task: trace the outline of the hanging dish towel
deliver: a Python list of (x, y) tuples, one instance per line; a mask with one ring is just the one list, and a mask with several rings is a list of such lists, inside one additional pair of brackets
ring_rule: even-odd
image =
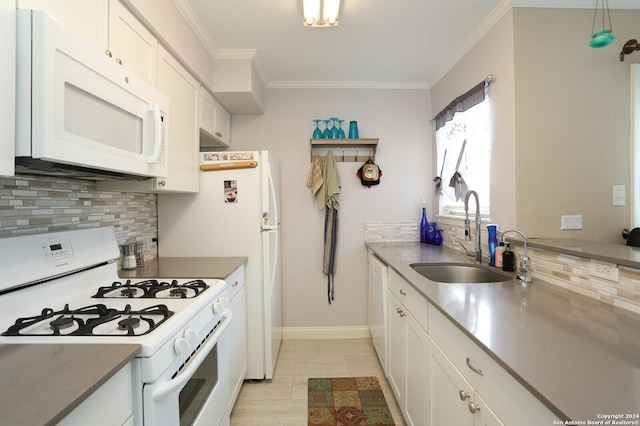
[(339, 196), (341, 187), (334, 156), (329, 150), (326, 156), (324, 163), (323, 174), (323, 184), (316, 196), (319, 208), (325, 208), (324, 244), (323, 265), (323, 272), (327, 277), (327, 291), (328, 303), (331, 304), (334, 299), (334, 288), (335, 258), (337, 245)]
[(454, 175), (451, 178), (449, 184), (450, 187), (454, 188), (455, 193), (456, 201), (458, 201), (466, 196), (468, 189), (467, 185), (464, 179), (458, 170), (460, 166), (463, 156), (466, 144), (466, 138), (463, 142), (459, 155)]
[(323, 182), (323, 161), (321, 156), (316, 152), (313, 157), (312, 162), (312, 168), (309, 176), (307, 182), (307, 187), (310, 187), (312, 191), (312, 195), (315, 196), (322, 186)]

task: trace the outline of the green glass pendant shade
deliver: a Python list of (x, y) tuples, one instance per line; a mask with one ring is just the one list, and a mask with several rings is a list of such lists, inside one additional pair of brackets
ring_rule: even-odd
[(599, 48), (607, 46), (613, 42), (616, 38), (616, 37), (609, 28), (596, 33), (592, 35), (592, 38), (589, 45), (593, 48)]

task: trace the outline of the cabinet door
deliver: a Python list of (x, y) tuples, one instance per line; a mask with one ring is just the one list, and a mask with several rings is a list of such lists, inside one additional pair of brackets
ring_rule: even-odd
[(427, 372), (430, 340), (426, 332), (419, 324), (411, 314), (405, 316), (406, 344), (406, 392), (404, 408), (405, 415), (408, 425), (418, 426), (427, 425), (428, 405), (427, 406), (429, 388), (428, 383), (428, 370)]
[(170, 99), (167, 150), (169, 172), (167, 178), (157, 179), (156, 190), (163, 191), (197, 192), (199, 188), (198, 140), (197, 125), (198, 92), (199, 84), (182, 65), (165, 50), (160, 46), (159, 52), (157, 89)]
[(474, 426), (474, 416), (469, 412), (468, 405), (474, 395), (473, 389), (470, 385), (441, 351), (432, 341), (429, 352), (429, 395), (427, 406), (430, 407), (428, 424), (433, 426), (444, 425)]
[[(474, 426), (504, 426), (497, 416), (489, 407), (479, 394), (476, 391), (474, 401), (476, 411), (474, 415), (475, 419)], [(541, 424), (554, 424), (552, 423), (547, 423), (541, 422)]]
[(406, 341), (405, 330), (404, 307), (390, 291), (388, 294), (388, 348), (387, 375), (391, 387), (401, 407), (404, 407), (405, 374), (406, 368), (405, 351)]
[(369, 255), (369, 272), (368, 276), (369, 288), (369, 305), (368, 324), (374, 346), (383, 369), (386, 373), (385, 336), (385, 317), (386, 273), (387, 267), (374, 255)]
[(20, 9), (26, 9), (41, 10), (46, 12), (53, 17), (63, 25), (75, 32), (84, 39), (101, 48), (103, 47), (107, 40), (108, 28), (108, 0), (18, 0), (16, 5)]
[(229, 112), (219, 103), (216, 108), (215, 133), (216, 136), (222, 144), (226, 146), (230, 146), (231, 116)]
[(218, 101), (203, 87), (201, 87), (200, 94), (200, 108), (199, 112), (200, 128), (200, 145), (204, 147), (228, 147), (230, 144), (230, 115)]
[(0, 175), (9, 176), (14, 176), (15, 138), (15, 118), (16, 46), (16, 23), (15, 4), (13, 0), (0, 0), (0, 27), (5, 32), (0, 39), (0, 53), (3, 59), (0, 63), (0, 80), (2, 84), (0, 88), (0, 108), (3, 112), (0, 116)]
[(230, 360), (229, 372), (230, 374), (230, 399), (228, 409), (230, 414), (247, 372), (247, 335), (246, 304), (246, 290), (244, 285), (241, 290), (234, 296), (230, 303), (230, 309), (233, 313), (232, 322), (227, 330), (229, 348), (229, 352), (233, 355)]
[(117, 0), (109, 0), (109, 28), (108, 45), (106, 49), (113, 59), (153, 86), (156, 86), (156, 67), (158, 55), (158, 41), (148, 29), (128, 10)]

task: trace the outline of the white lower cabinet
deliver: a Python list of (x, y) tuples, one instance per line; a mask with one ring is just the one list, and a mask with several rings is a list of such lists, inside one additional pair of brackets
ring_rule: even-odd
[[(408, 425), (422, 426), (427, 424), (427, 396), (428, 389), (427, 362), (429, 346), (429, 337), (424, 327), (410, 311), (405, 304), (406, 298), (419, 297), (397, 273), (389, 269), (388, 310), (387, 316), (389, 325), (388, 330), (389, 341), (387, 370), (388, 378), (391, 386)], [(420, 309), (427, 309), (426, 300)]]
[(64, 426), (84, 426), (89, 424), (99, 426), (132, 425), (134, 412), (133, 403), (133, 390), (132, 367), (130, 362), (108, 380), (97, 390), (69, 414), (60, 421), (57, 425)]
[(467, 425), (471, 426), (528, 425), (552, 424), (557, 417), (478, 345), (467, 336), (409, 283), (392, 268), (388, 268), (385, 328), (386, 332), (387, 356), (386, 375), (407, 424), (416, 426)]
[(429, 399), (426, 405), (430, 406), (429, 415), (429, 421), (423, 424), (428, 425), (489, 426), (498, 426), (503, 424), (475, 390), (438, 347), (432, 340), (428, 359), (429, 369)]
[(229, 371), (230, 381), (230, 400), (228, 406), (228, 414), (230, 415), (247, 373), (247, 336), (246, 293), (244, 273), (246, 268), (243, 265), (224, 280), (228, 283), (227, 297), (229, 298), (229, 308), (233, 314), (232, 321), (227, 330), (229, 353), (231, 354), (230, 359)]

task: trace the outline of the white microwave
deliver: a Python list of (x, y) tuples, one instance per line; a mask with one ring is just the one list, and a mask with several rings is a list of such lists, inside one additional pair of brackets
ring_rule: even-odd
[(17, 10), (16, 118), (16, 172), (45, 175), (66, 176), (95, 180), (116, 179), (142, 179), (167, 176), (167, 153), (165, 149), (169, 108), (169, 100), (145, 82), (105, 55), (87, 41), (66, 28), (42, 11)]

